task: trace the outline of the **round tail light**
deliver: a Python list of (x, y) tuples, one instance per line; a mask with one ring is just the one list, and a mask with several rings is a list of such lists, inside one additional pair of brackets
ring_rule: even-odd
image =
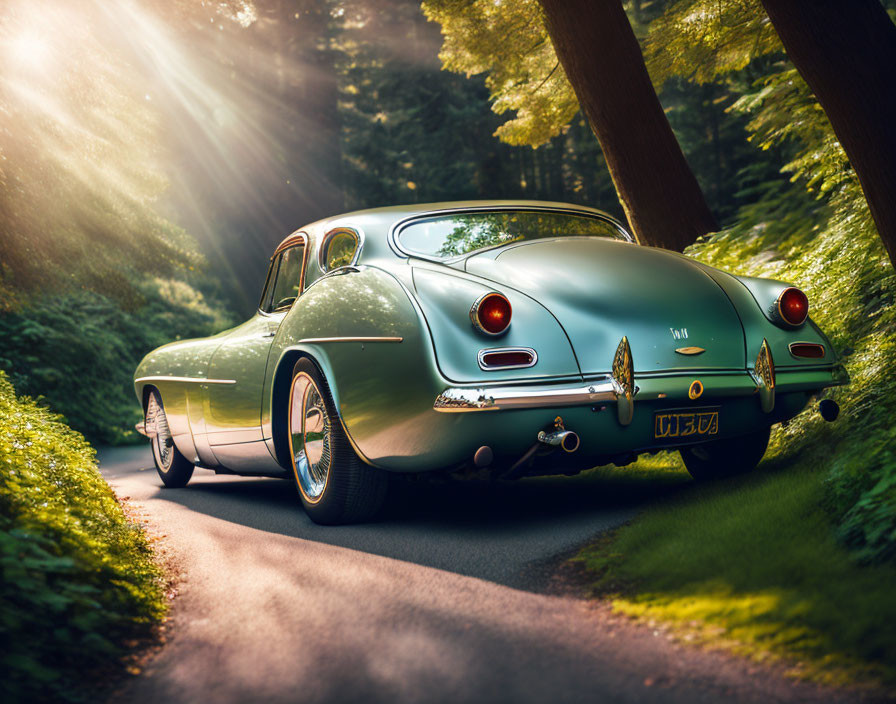
[(471, 309), (470, 314), (474, 327), (483, 332), (490, 335), (499, 335), (506, 331), (510, 324), (512, 312), (511, 305), (505, 296), (495, 292), (491, 292), (478, 299)]
[(798, 326), (804, 323), (808, 315), (809, 304), (808, 299), (805, 293), (799, 289), (793, 287), (789, 287), (782, 292), (779, 297), (777, 303), (778, 312), (782, 320), (786, 323), (792, 326)]

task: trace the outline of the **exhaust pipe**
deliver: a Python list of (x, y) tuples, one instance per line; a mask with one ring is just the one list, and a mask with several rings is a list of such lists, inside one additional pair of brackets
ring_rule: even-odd
[(828, 422), (832, 422), (836, 420), (839, 415), (840, 409), (836, 401), (829, 399), (822, 399), (818, 406), (818, 410), (823, 419)]
[(537, 440), (543, 444), (553, 446), (558, 446), (568, 453), (575, 452), (579, 447), (580, 442), (579, 437), (575, 432), (568, 430), (559, 430), (552, 432), (540, 431), (537, 436)]

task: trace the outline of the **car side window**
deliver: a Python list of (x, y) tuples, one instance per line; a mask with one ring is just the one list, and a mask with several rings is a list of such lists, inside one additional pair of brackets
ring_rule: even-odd
[(330, 232), (325, 236), (319, 261), (322, 271), (327, 272), (337, 268), (351, 264), (354, 260), (360, 246), (360, 239), (358, 234), (355, 230), (348, 228), (341, 228)]
[(270, 307), (270, 302), (274, 280), (275, 280), (277, 268), (279, 264), (279, 256), (272, 258), (267, 275), (258, 307), (261, 310), (267, 312)]
[(265, 306), (263, 310), (270, 312), (288, 309), (298, 297), (302, 290), (305, 245), (301, 244), (288, 248), (279, 254), (270, 275), (268, 285), (272, 292), (269, 297), (266, 293), (264, 300)]

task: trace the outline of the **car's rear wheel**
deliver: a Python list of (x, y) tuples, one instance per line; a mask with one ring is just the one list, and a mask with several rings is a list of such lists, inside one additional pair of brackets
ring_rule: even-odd
[(288, 426), (291, 463), (297, 490), (308, 515), (316, 523), (332, 525), (362, 521), (371, 518), (380, 508), (385, 498), (388, 478), (384, 472), (365, 464), (355, 452), (341, 424), (326, 382), (314, 363), (308, 359), (301, 359), (295, 366), (291, 385)]
[(152, 432), (151, 440), (154, 462), (158, 473), (164, 485), (170, 488), (177, 488), (185, 486), (192, 476), (194, 469), (193, 463), (180, 453), (175, 444), (168, 424), (161, 397), (157, 390), (153, 390), (149, 397), (145, 417), (145, 427)]
[(770, 428), (766, 428), (747, 435), (713, 441), (683, 448), (679, 452), (689, 473), (697, 480), (706, 480), (733, 476), (751, 471), (758, 465), (766, 451), (770, 435)]

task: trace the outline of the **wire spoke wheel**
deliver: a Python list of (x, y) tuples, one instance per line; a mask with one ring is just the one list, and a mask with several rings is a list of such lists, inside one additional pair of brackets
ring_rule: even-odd
[(308, 375), (300, 374), (294, 380), (291, 399), (290, 428), (292, 452), (296, 475), (299, 486), (306, 499), (313, 502), (319, 499), (326, 486), (332, 460), (331, 443), (331, 422), (320, 391)]
[(173, 438), (167, 421), (167, 417), (160, 403), (156, 394), (151, 394), (146, 413), (146, 431), (153, 433), (152, 442), (153, 450), (157, 464), (164, 470), (170, 470), (174, 457), (174, 447)]
[(340, 420), (326, 380), (311, 359), (302, 359), (295, 366), (289, 398), (289, 454), (297, 490), (309, 517), (316, 522), (324, 524), (336, 524), (360, 521), (372, 517), (383, 503), (388, 481), (384, 472), (363, 462), (351, 444)]
[(166, 487), (184, 487), (191, 477), (195, 466), (185, 457), (178, 450), (158, 391), (154, 390), (149, 396), (145, 416), (145, 428), (150, 437), (155, 466), (161, 479)]

